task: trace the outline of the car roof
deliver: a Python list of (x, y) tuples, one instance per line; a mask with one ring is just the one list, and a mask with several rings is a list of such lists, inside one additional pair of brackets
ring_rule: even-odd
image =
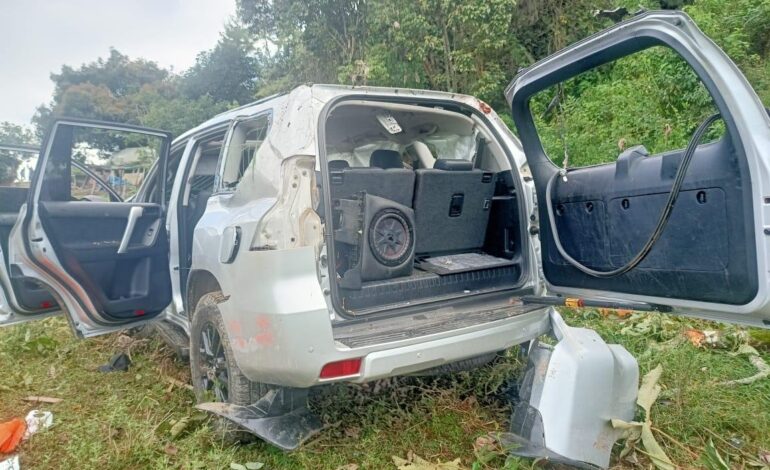
[(185, 132), (174, 140), (174, 145), (178, 144), (196, 134), (231, 121), (236, 118), (253, 115), (268, 109), (273, 109), (281, 105), (299, 90), (303, 88), (310, 88), (313, 98), (317, 98), (323, 103), (336, 96), (359, 94), (382, 96), (431, 98), (436, 99), (458, 101), (478, 107), (479, 100), (471, 96), (448, 92), (402, 88), (380, 87), (335, 85), (327, 84), (300, 85), (289, 92), (270, 96), (221, 113), (195, 127)]

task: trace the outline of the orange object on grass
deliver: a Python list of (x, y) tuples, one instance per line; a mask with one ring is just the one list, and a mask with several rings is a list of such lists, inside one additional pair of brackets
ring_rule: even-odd
[(0, 453), (10, 453), (15, 450), (22, 438), (26, 429), (26, 423), (23, 419), (15, 418), (7, 422), (0, 423)]

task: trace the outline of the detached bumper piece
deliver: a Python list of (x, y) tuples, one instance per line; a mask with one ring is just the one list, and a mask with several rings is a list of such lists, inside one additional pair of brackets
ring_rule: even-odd
[(611, 426), (611, 419), (616, 418), (628, 421), (633, 419), (638, 385), (638, 364), (631, 354), (620, 345), (607, 345), (594, 330), (568, 327), (559, 314), (551, 311), (552, 332), (558, 342), (555, 346), (534, 342), (530, 348), (528, 366), (519, 389), (519, 401), (514, 404), (510, 433), (503, 434), (502, 441), (512, 454), (531, 458), (540, 458), (581, 468), (608, 468), (612, 447), (621, 434)]
[(202, 403), (196, 406), (198, 409), (209, 412), (224, 418), (238, 425), (269, 443), (288, 451), (294, 450), (322, 429), (322, 424), (319, 418), (308, 409), (308, 389), (279, 388), (271, 390), (254, 404), (246, 406), (217, 402)]

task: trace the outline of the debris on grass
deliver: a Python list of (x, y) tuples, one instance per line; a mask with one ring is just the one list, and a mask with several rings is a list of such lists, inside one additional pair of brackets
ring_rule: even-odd
[(631, 337), (644, 337), (651, 340), (659, 342), (670, 340), (680, 335), (681, 329), (681, 324), (663, 315), (658, 315), (642, 313), (634, 313), (628, 319), (625, 326), (620, 330), (620, 335)]
[(25, 440), (32, 436), (32, 435), (53, 425), (53, 415), (50, 411), (32, 410), (25, 416), (26, 429), (23, 438)]
[(758, 371), (757, 373), (749, 377), (733, 380), (724, 381), (717, 383), (717, 385), (724, 386), (745, 385), (750, 384), (762, 379), (770, 377), (770, 367), (755, 348), (747, 344), (743, 344), (738, 350), (736, 354), (739, 355), (747, 355), (750, 362)]
[(59, 402), (64, 401), (60, 398), (51, 397), (43, 396), (28, 396), (21, 399), (25, 401), (37, 403), (54, 404), (61, 403)]
[(706, 339), (706, 336), (704, 332), (697, 329), (689, 328), (684, 331), (684, 335), (691, 344), (696, 347), (702, 347)]
[(165, 377), (165, 380), (170, 383), (172, 387), (175, 386), (181, 388), (183, 388), (189, 390), (193, 390), (193, 386), (191, 384), (183, 382), (174, 378), (170, 377)]
[(124, 372), (128, 370), (129, 366), (131, 365), (131, 361), (128, 356), (124, 353), (118, 353), (113, 355), (108, 363), (99, 367), (98, 370), (103, 373), (113, 372), (118, 371)]
[(0, 470), (20, 470), (20, 464), (18, 455), (15, 455), (7, 459), (0, 461)]
[(624, 319), (630, 317), (634, 312), (633, 310), (625, 309), (598, 308), (598, 313), (604, 317), (614, 316), (620, 319)]
[(661, 470), (674, 470), (675, 466), (655, 439), (652, 431), (651, 408), (657, 399), (661, 391), (661, 387), (658, 383), (663, 371), (663, 366), (659, 365), (644, 376), (638, 394), (637, 403), (644, 411), (644, 422), (627, 422), (617, 419), (612, 419), (612, 426), (623, 431), (623, 436), (626, 440), (621, 454), (621, 458), (629, 457), (640, 439), (645, 450), (643, 453), (648, 456), (654, 465)]
[(21, 441), (26, 429), (26, 422), (20, 418), (15, 418), (0, 424), (0, 454), (8, 454), (13, 452)]
[(406, 459), (401, 458), (396, 456), (392, 456), (393, 462), (399, 470), (463, 470), (460, 457), (450, 462), (443, 462), (432, 463), (409, 451)]
[(155, 432), (159, 436), (169, 438), (172, 440), (176, 440), (183, 436), (188, 434), (199, 428), (201, 426), (207, 421), (208, 417), (205, 413), (197, 413), (177, 419), (166, 419), (157, 426)]

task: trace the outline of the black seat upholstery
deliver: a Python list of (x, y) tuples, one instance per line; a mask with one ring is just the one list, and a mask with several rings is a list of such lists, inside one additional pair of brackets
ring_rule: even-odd
[(345, 162), (341, 160), (333, 160), (328, 163), (330, 178), (330, 191), (333, 200), (352, 197), (364, 190), (369, 194), (391, 200), (411, 208), (414, 191), (415, 174), (413, 170), (403, 168), (400, 155), (397, 151), (385, 150), (376, 150), (371, 155), (369, 167), (351, 167)]
[(396, 151), (380, 149), (373, 152), (370, 157), (370, 167), (376, 167), (384, 169), (398, 169), (403, 168), (403, 164), (400, 153)]
[(469, 171), (473, 169), (473, 164), (471, 161), (451, 159), (438, 159), (434, 164), (433, 169), (443, 170), (448, 171)]
[(446, 160), (438, 159), (433, 169), (415, 169), (416, 181), (414, 197), (416, 253), (421, 254), (431, 253), (471, 251), (483, 247), (494, 189), (493, 174), (477, 169), (473, 169), (471, 162), (459, 160)]

